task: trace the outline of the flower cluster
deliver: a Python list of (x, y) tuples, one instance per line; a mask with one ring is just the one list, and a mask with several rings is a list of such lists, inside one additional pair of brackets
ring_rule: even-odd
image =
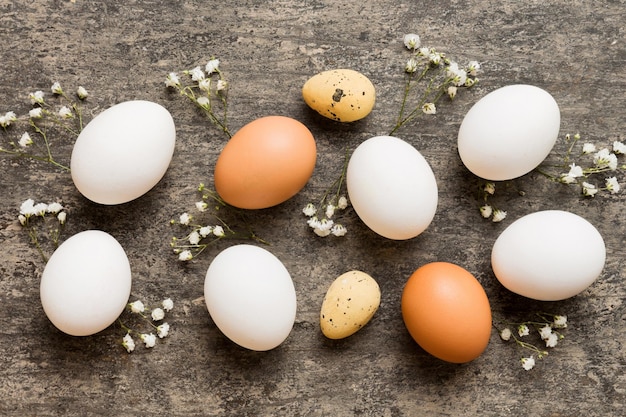
[[(507, 341), (513, 339), (519, 347), (530, 350), (533, 353), (529, 356), (525, 356), (520, 359), (522, 367), (526, 370), (531, 370), (535, 365), (535, 354), (538, 359), (542, 359), (548, 355), (548, 351), (522, 339), (530, 336), (531, 332), (537, 335), (545, 345), (546, 348), (553, 348), (558, 344), (559, 340), (563, 339), (564, 335), (555, 329), (563, 329), (567, 327), (567, 316), (544, 313), (538, 313), (539, 321), (529, 321), (520, 323), (512, 324), (500, 330), (500, 336), (502, 340)], [(510, 330), (512, 326), (515, 330)]]
[[(234, 230), (220, 217), (216, 214), (228, 205), (214, 192), (206, 189), (205, 185), (201, 183), (198, 188), (198, 191), (201, 195), (201, 199), (195, 203), (195, 214), (190, 214), (187, 212), (182, 213), (178, 218), (170, 221), (172, 225), (179, 225), (183, 227), (189, 232), (182, 238), (174, 237), (171, 240), (170, 245), (180, 261), (188, 261), (196, 257), (209, 246), (221, 239), (229, 237), (237, 237), (238, 233)], [(249, 233), (246, 237), (263, 243), (267, 243), (253, 233), (250, 229)]]
[(66, 222), (67, 214), (64, 207), (59, 202), (45, 203), (37, 203), (32, 199), (27, 199), (20, 205), (18, 219), (19, 223), (27, 230), (32, 244), (35, 246), (45, 262), (48, 260), (41, 245), (40, 237), (35, 224), (36, 221), (46, 222), (46, 217), (54, 217), (53, 225), (49, 227), (47, 232), (48, 238), (53, 244), (55, 249), (59, 244), (59, 240), (61, 231)]
[[(0, 152), (15, 156), (47, 162), (63, 170), (69, 170), (69, 167), (56, 161), (52, 155), (50, 140), (48, 136), (49, 128), (54, 127), (66, 131), (76, 138), (83, 129), (82, 112), (78, 102), (69, 97), (57, 81), (51, 86), (50, 91), (57, 100), (57, 104), (52, 104), (47, 100), (44, 92), (39, 90), (29, 94), (29, 99), (33, 107), (25, 116), (17, 116), (15, 112), (9, 111), (0, 116), (0, 125), (7, 134), (14, 134), (12, 127), (24, 122), (28, 125), (27, 129), (20, 131), (13, 139), (9, 139), (9, 148), (0, 146)], [(87, 90), (81, 86), (75, 91), (79, 102), (84, 101), (88, 96)]]
[(162, 300), (159, 306), (151, 309), (145, 306), (141, 299), (127, 304), (127, 311), (133, 315), (138, 317), (144, 322), (149, 323), (151, 330), (148, 332), (142, 332), (134, 330), (119, 320), (120, 325), (126, 333), (122, 340), (122, 345), (129, 353), (133, 352), (136, 346), (133, 334), (142, 342), (144, 343), (146, 348), (153, 348), (156, 344), (157, 338), (162, 339), (168, 336), (170, 331), (170, 324), (164, 321), (166, 312), (170, 312), (174, 306), (174, 302), (169, 298)]
[(500, 222), (506, 218), (507, 212), (501, 209), (495, 208), (493, 204), (488, 202), (489, 198), (495, 194), (496, 186), (494, 182), (486, 182), (479, 186), (479, 192), (482, 196), (483, 204), (479, 208), (480, 213), (482, 217), (486, 219), (490, 219), (494, 222)]
[(190, 70), (185, 70), (181, 73), (186, 77), (183, 79), (175, 72), (170, 72), (167, 76), (165, 82), (166, 87), (175, 89), (181, 95), (187, 98), (206, 114), (211, 122), (220, 129), (230, 138), (232, 135), (228, 128), (227, 111), (227, 95), (228, 83), (219, 67), (220, 63), (219, 59), (211, 58), (204, 68), (197, 66)]
[[(620, 141), (614, 141), (611, 147), (603, 147), (598, 149), (594, 143), (584, 142), (578, 154), (580, 158), (585, 157), (589, 158), (589, 163), (585, 164), (576, 163), (572, 160), (575, 146), (580, 142), (580, 134), (571, 135), (567, 134), (565, 137), (565, 141), (570, 144), (563, 159), (563, 165), (559, 167), (565, 171), (555, 175), (539, 170), (543, 174), (552, 180), (563, 184), (579, 186), (583, 196), (589, 197), (593, 197), (600, 191), (607, 191), (612, 194), (618, 193), (621, 188), (617, 178), (614, 174), (617, 171), (626, 169), (626, 165), (619, 163), (619, 156), (626, 154), (626, 145)], [(599, 174), (605, 174), (602, 183), (598, 184), (593, 178)]]
[[(407, 49), (413, 53), (404, 66), (404, 70), (407, 76), (402, 103), (396, 123), (390, 133), (391, 136), (402, 126), (421, 114), (433, 115), (437, 113), (437, 102), (446, 95), (451, 100), (455, 98), (461, 88), (470, 88), (478, 82), (477, 75), (480, 69), (480, 64), (476, 61), (470, 61), (465, 68), (447, 57), (444, 53), (429, 47), (422, 47), (419, 35), (415, 34), (405, 34), (403, 41)], [(425, 81), (426, 86), (425, 90), (417, 95), (416, 103), (412, 110), (407, 110), (409, 98), (414, 87), (421, 81)]]

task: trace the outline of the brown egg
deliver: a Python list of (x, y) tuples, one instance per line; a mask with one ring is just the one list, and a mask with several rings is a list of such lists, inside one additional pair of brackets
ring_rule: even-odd
[(245, 209), (261, 209), (277, 205), (291, 198), (301, 190), (312, 175), (316, 161), (316, 144), (312, 134), (301, 122), (284, 116), (268, 116), (250, 122), (233, 135), (222, 151), (216, 163), (214, 179), (216, 191), (224, 201), (233, 206)]
[(484, 289), (474, 276), (462, 267), (446, 262), (433, 262), (425, 265), (417, 269), (408, 280), (403, 291), (401, 302), (403, 320), (411, 336), (425, 351), (442, 360), (454, 363), (465, 363), (479, 357), (486, 348), (490, 337), (492, 321), (490, 305)]

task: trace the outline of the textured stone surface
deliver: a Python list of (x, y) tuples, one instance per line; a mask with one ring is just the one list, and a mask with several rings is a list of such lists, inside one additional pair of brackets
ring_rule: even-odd
[[(168, 107), (177, 124), (177, 145), (170, 169), (154, 190), (136, 201), (120, 206), (98, 206), (78, 195), (69, 175), (44, 164), (1, 157), (0, 238), (3, 246), (0, 267), (0, 415), (118, 415), (139, 411), (146, 415), (261, 416), (375, 416), (458, 415), (621, 416), (626, 402), (626, 327), (623, 195), (602, 194), (585, 201), (575, 190), (549, 182), (536, 172), (498, 187), (495, 202), (509, 214), (502, 224), (482, 220), (477, 212), (476, 180), (462, 165), (456, 151), (456, 134), (464, 114), (483, 94), (510, 83), (529, 83), (549, 90), (562, 108), (562, 134), (580, 132), (584, 139), (603, 145), (624, 139), (623, 116), (626, 98), (625, 2), (620, 0), (583, 1), (421, 1), (235, 0), (227, 2), (183, 1), (0, 1), (0, 38), (3, 42), (0, 77), (0, 113), (29, 111), (28, 94), (58, 81), (69, 90), (83, 84), (90, 92), (88, 119), (112, 105), (130, 99), (148, 99)], [(198, 182), (212, 183), (213, 165), (226, 140), (189, 103), (164, 89), (165, 74), (203, 64), (213, 55), (219, 57), (230, 86), (230, 127), (234, 131), (255, 118), (275, 113), (296, 118), (309, 126), (318, 143), (318, 166), (305, 190), (282, 205), (249, 214), (249, 223), (292, 274), (298, 298), (296, 325), (286, 342), (271, 352), (255, 353), (239, 348), (219, 333), (201, 299), (204, 275), (213, 256), (232, 242), (220, 242), (186, 265), (178, 263), (168, 244), (175, 231), (168, 221), (193, 208)], [(439, 182), (440, 202), (435, 219), (425, 233), (409, 241), (393, 242), (371, 232), (350, 212), (344, 220), (349, 232), (342, 239), (318, 238), (308, 229), (300, 209), (319, 196), (340, 172), (345, 148), (390, 131), (401, 99), (406, 51), (401, 43), (404, 32), (419, 32), (424, 44), (438, 48), (462, 63), (474, 58), (483, 64), (480, 85), (459, 95), (452, 105), (442, 104), (435, 116), (420, 119), (396, 133), (427, 157)], [(37, 290), (44, 264), (17, 223), (17, 208), (28, 197), (39, 201), (60, 200), (68, 207), (68, 223), (63, 237), (94, 227), (113, 234), (127, 251), (134, 274), (132, 296), (153, 302), (170, 295), (176, 304), (168, 320), (172, 325), (171, 335), (151, 350), (140, 347), (129, 356), (119, 344), (123, 333), (117, 325), (88, 338), (69, 337), (56, 330), (44, 315)], [(473, 273), (484, 286), (496, 317), (523, 319), (538, 310), (569, 314), (567, 337), (533, 371), (525, 372), (518, 361), (523, 352), (503, 343), (494, 330), (485, 354), (465, 366), (444, 363), (423, 352), (410, 338), (401, 320), (400, 297), (404, 282), (416, 268), (431, 260), (458, 263)], [(607, 263), (601, 278), (582, 295), (557, 303), (534, 302), (507, 292), (495, 279), (489, 265), (490, 246), (510, 221), (533, 211), (555, 208), (579, 213), (600, 229), (607, 246)], [(307, 107), (300, 97), (301, 85), (315, 73), (332, 68), (352, 68), (365, 74), (377, 87), (376, 109), (364, 120), (344, 126), (323, 118)], [(335, 277), (354, 268), (374, 276), (382, 290), (381, 308), (369, 324), (350, 338), (338, 341), (325, 340), (319, 329), (319, 310), (326, 289)], [(62, 139), (53, 144), (60, 161), (68, 163), (72, 142)], [(560, 140), (549, 158), (555, 162), (567, 146)]]

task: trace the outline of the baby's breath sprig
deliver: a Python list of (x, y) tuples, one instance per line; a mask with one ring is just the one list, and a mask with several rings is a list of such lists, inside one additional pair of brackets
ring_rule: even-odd
[(54, 249), (58, 248), (61, 233), (65, 225), (67, 213), (62, 205), (58, 202), (48, 203), (37, 203), (32, 199), (27, 199), (21, 205), (19, 210), (18, 221), (27, 231), (31, 242), (35, 247), (45, 262), (49, 259), (42, 246), (41, 235), (38, 231), (37, 224), (43, 222), (46, 224), (46, 220), (51, 216), (55, 218), (52, 225), (48, 224), (45, 235), (52, 244)]
[[(148, 307), (140, 300), (129, 302), (126, 307), (126, 311), (131, 314), (131, 317), (137, 317), (144, 325), (148, 324), (149, 328), (148, 332), (138, 331), (123, 322), (120, 317), (117, 322), (126, 334), (123, 338), (121, 344), (128, 353), (134, 352), (136, 346), (134, 336), (144, 343), (146, 348), (153, 348), (156, 344), (157, 338), (162, 339), (168, 336), (170, 331), (170, 324), (164, 321), (167, 312), (173, 310), (174, 304), (170, 297), (162, 300), (159, 306), (151, 308)], [(133, 319), (133, 324), (137, 321)]]
[(85, 100), (88, 96), (87, 90), (81, 86), (76, 91), (77, 101), (72, 98), (64, 91), (59, 82), (54, 82), (50, 89), (53, 96), (57, 98), (57, 102), (52, 104), (47, 100), (44, 91), (38, 90), (28, 95), (33, 107), (26, 116), (18, 116), (11, 110), (0, 117), (0, 126), (7, 135), (16, 134), (15, 130), (19, 124), (25, 124), (29, 127), (24, 129), (19, 139), (9, 139), (9, 148), (0, 145), (0, 153), (46, 162), (66, 171), (71, 169), (67, 166), (57, 161), (52, 154), (51, 143), (48, 133), (51, 128), (60, 129), (68, 133), (75, 139), (83, 129), (83, 114), (79, 103)]
[(185, 77), (185, 81), (181, 80), (180, 76), (175, 72), (170, 72), (167, 76), (165, 82), (166, 87), (175, 89), (182, 96), (186, 97), (207, 115), (210, 121), (230, 138), (232, 135), (228, 127), (227, 111), (228, 109), (227, 97), (228, 83), (219, 67), (220, 62), (219, 59), (211, 58), (206, 65), (204, 71), (199, 65), (192, 69), (181, 71)]
[(218, 214), (220, 210), (231, 207), (221, 199), (219, 195), (201, 183), (197, 189), (201, 196), (201, 200), (195, 203), (195, 210), (197, 214), (182, 213), (177, 220), (173, 219), (169, 222), (173, 225), (177, 224), (187, 229), (187, 234), (181, 238), (175, 237), (171, 239), (170, 245), (180, 261), (188, 261), (196, 257), (208, 247), (225, 238), (242, 238), (254, 240), (261, 243), (267, 244), (267, 242), (258, 236), (249, 227), (246, 235), (232, 229)]
[[(563, 329), (567, 327), (567, 316), (548, 313), (537, 313), (538, 320), (534, 321), (528, 321), (517, 323), (507, 323), (504, 328), (498, 329), (501, 339), (505, 341), (513, 340), (520, 348), (528, 350), (531, 352), (530, 356), (523, 356), (520, 360), (522, 367), (526, 370), (531, 370), (536, 364), (535, 358), (542, 359), (550, 353), (544, 348), (553, 348), (565, 337), (558, 329)], [(539, 337), (544, 343), (546, 347), (540, 347), (535, 344), (521, 339), (525, 337), (530, 337), (532, 329), (532, 334)], [(497, 329), (498, 327), (494, 324)]]
[[(470, 61), (466, 67), (462, 67), (456, 62), (448, 58), (443, 52), (439, 52), (435, 48), (421, 47), (421, 41), (418, 34), (406, 34), (403, 40), (404, 44), (413, 54), (406, 63), (404, 69), (406, 76), (406, 80), (401, 107), (395, 125), (389, 134), (392, 135), (400, 128), (422, 114), (436, 114), (438, 101), (446, 95), (451, 101), (457, 96), (459, 89), (470, 88), (478, 82), (477, 74), (481, 65), (476, 61)], [(426, 86), (423, 92), (413, 97), (412, 93), (417, 84), (423, 80)], [(409, 109), (410, 101), (414, 101), (414, 107)]]
[(496, 188), (496, 184), (493, 182), (486, 181), (488, 182), (483, 182), (479, 183), (478, 192), (482, 201), (482, 202), (479, 208), (480, 213), (483, 218), (492, 220), (492, 222), (500, 222), (506, 218), (507, 212), (496, 207), (488, 200), (495, 194)]
[[(612, 194), (618, 193), (621, 187), (615, 173), (626, 170), (626, 164), (620, 162), (618, 157), (626, 153), (626, 145), (620, 141), (613, 141), (611, 147), (603, 147), (598, 149), (594, 143), (586, 142), (580, 146), (581, 137), (579, 133), (574, 135), (566, 134), (564, 139), (569, 145), (564, 155), (562, 164), (550, 168), (559, 170), (557, 174), (546, 170), (547, 165), (540, 166), (537, 171), (551, 180), (558, 183), (578, 186), (583, 196), (588, 197), (594, 197), (599, 191), (607, 191)], [(594, 179), (604, 173), (604, 181), (599, 183)], [(590, 160), (585, 163), (574, 160), (586, 157)]]
[(349, 158), (349, 152), (346, 148), (342, 170), (340, 175), (324, 193), (317, 204), (310, 202), (302, 209), (303, 214), (308, 218), (307, 223), (313, 230), (315, 234), (321, 237), (325, 237), (331, 235), (339, 237), (344, 236), (347, 232), (347, 228), (341, 224), (336, 222), (333, 218), (338, 210), (344, 211), (349, 205), (348, 199), (345, 196), (345, 180)]

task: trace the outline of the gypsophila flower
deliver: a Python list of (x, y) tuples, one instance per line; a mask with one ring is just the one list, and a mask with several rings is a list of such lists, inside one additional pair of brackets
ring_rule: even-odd
[(63, 210), (63, 206), (59, 203), (58, 202), (54, 202), (47, 205), (47, 212), (49, 213), (56, 214), (62, 210)]
[(188, 261), (192, 259), (193, 257), (193, 255), (191, 251), (189, 250), (184, 250), (179, 253), (179, 257), (178, 257), (180, 261)]
[(529, 335), (529, 327), (525, 324), (522, 324), (517, 327), (518, 332), (519, 336), (522, 337)]
[(199, 232), (197, 231), (192, 231), (194, 232), (190, 233), (188, 240), (191, 245), (198, 245), (201, 239), (201, 236)]
[(63, 91), (59, 82), (54, 82), (51, 87), (51, 91), (53, 94), (57, 94), (59, 95), (63, 94)]
[(87, 98), (89, 94), (87, 90), (82, 86), (79, 86), (76, 92), (76, 94), (80, 100), (83, 100)]
[(348, 201), (346, 197), (345, 196), (341, 196), (340, 198), (339, 196), (337, 207), (341, 210), (342, 210), (346, 209), (348, 205)]
[(153, 321), (158, 321), (163, 320), (164, 316), (165, 318), (165, 313), (163, 309), (159, 308), (154, 308), (151, 313), (151, 317)]
[(492, 221), (495, 222), (500, 222), (506, 218), (507, 212), (499, 209), (497, 209), (493, 211), (493, 216)]
[(170, 328), (170, 325), (167, 323), (162, 323), (161, 325), (157, 326), (156, 331), (157, 329), (157, 334), (159, 338), (164, 338), (168, 336)]
[(620, 185), (618, 182), (616, 177), (610, 177), (605, 180), (606, 189), (609, 190), (611, 194), (616, 194), (620, 189)]
[(326, 207), (325, 214), (326, 217), (330, 219), (334, 214), (335, 212), (336, 207), (334, 205), (330, 204), (329, 203)]
[(29, 117), (32, 119), (41, 119), (43, 116), (43, 108), (39, 107), (38, 107), (31, 109), (29, 112)]
[(59, 111), (58, 113), (61, 118), (69, 119), (70, 118), (74, 117), (74, 115), (69, 107), (65, 106), (62, 106)]
[[(206, 78), (201, 80), (198, 82), (198, 88), (203, 91), (209, 93), (211, 89), (211, 80), (210, 78)], [(201, 106), (205, 106), (209, 104), (206, 102), (202, 103), (198, 102)], [(208, 97), (205, 97), (206, 101), (209, 101)]]
[(142, 301), (138, 300), (135, 301), (129, 304), (129, 306), (131, 310), (131, 312), (136, 313), (142, 313), (145, 311), (145, 307)]
[(494, 195), (495, 191), (495, 183), (491, 182), (487, 182), (484, 186), (483, 188), (484, 192), (490, 195)]
[(599, 168), (603, 168), (607, 167), (612, 170), (615, 170), (617, 167), (617, 158), (615, 154), (609, 152), (608, 148), (603, 148), (594, 155), (593, 161), (595, 165)]
[(189, 225), (190, 222), (192, 218), (192, 216), (187, 213), (184, 213), (180, 215), (179, 220), (180, 224), (185, 225)]
[(559, 328), (566, 328), (567, 326), (567, 316), (563, 315), (555, 315), (554, 318), (554, 327)]
[(420, 46), (421, 43), (419, 35), (415, 34), (406, 34), (403, 39), (404, 44), (408, 50), (417, 50)]
[(552, 333), (545, 339), (546, 347), (552, 348), (556, 346), (558, 342), (559, 337), (558, 334), (554, 333)]
[(35, 215), (43, 217), (46, 213), (48, 209), (48, 205), (45, 203), (36, 203), (33, 208)]
[(189, 73), (191, 76), (193, 81), (199, 81), (205, 78), (205, 75), (201, 68), (198, 66), (189, 71)]
[(206, 65), (205, 69), (206, 73), (210, 75), (211, 74), (218, 71), (220, 62), (219, 59), (210, 59)]
[(57, 218), (60, 224), (63, 225), (65, 224), (67, 215), (66, 212), (60, 212), (59, 214), (58, 212)]
[(161, 304), (164, 310), (167, 312), (171, 311), (173, 309), (174, 305), (173, 300), (172, 302), (171, 298), (167, 298), (163, 300)]
[(10, 112), (6, 112), (4, 116), (0, 116), (0, 126), (4, 128), (7, 127), (17, 120), (16, 114), (12, 111), (8, 111)]
[(505, 341), (509, 341), (512, 335), (512, 334), (511, 330), (507, 327), (500, 332), (500, 337)]
[(317, 210), (313, 203), (309, 203), (303, 208), (302, 212), (308, 217), (314, 216), (317, 211)]
[(405, 72), (409, 73), (413, 73), (417, 71), (418, 66), (418, 62), (416, 59), (412, 58), (411, 58), (406, 62), (405, 67)]
[(155, 346), (156, 342), (156, 336), (152, 333), (148, 334), (142, 334), (141, 333), (140, 338), (144, 343), (146, 348), (151, 348)]
[(483, 218), (488, 218), (492, 215), (493, 211), (492, 207), (489, 205), (484, 205), (480, 207), (480, 212)]
[(197, 98), (197, 104), (202, 108), (206, 110), (210, 110), (210, 105), (211, 105), (209, 97), (203, 96), (201, 96)]
[(521, 359), (521, 363), (524, 370), (531, 370), (535, 365), (535, 361), (534, 356), (529, 356), (531, 357), (526, 357)]
[(204, 226), (200, 228), (198, 232), (202, 238), (204, 238), (208, 236), (212, 233), (213, 229), (211, 226)]
[(542, 340), (546, 340), (552, 333), (552, 329), (550, 325), (548, 324), (546, 324), (546, 325), (539, 329), (539, 334)]
[(20, 214), (19, 216), (18, 214), (18, 220), (22, 226), (25, 226), (27, 223), (28, 219), (24, 215)]
[(29, 132), (25, 132), (21, 137), (18, 143), (22, 147), (26, 147), (32, 144), (34, 144), (33, 143), (32, 139), (28, 133)]
[(451, 100), (455, 98), (457, 94), (458, 88), (457, 86), (451, 86), (447, 88), (447, 93)]
[(195, 203), (196, 209), (201, 212), (207, 211), (208, 205), (206, 202), (202, 201)]
[(478, 61), (470, 61), (468, 64), (467, 70), (468, 74), (475, 77), (480, 69), (481, 67)]
[(338, 237), (344, 236), (347, 232), (347, 229), (342, 225), (338, 224), (334, 224), (331, 229), (331, 234)]
[(217, 225), (215, 226), (214, 226), (212, 231), (213, 235), (217, 236), (218, 237), (223, 237), (225, 236), (225, 232), (222, 226), (218, 225)]
[(582, 152), (584, 154), (588, 154), (595, 153), (597, 149), (596, 150), (596, 146), (592, 143), (586, 143), (583, 145)]
[(43, 91), (38, 90), (33, 93), (32, 92), (29, 96), (32, 104), (43, 104), (45, 103), (44, 99), (44, 95)]
[(422, 111), (426, 114), (436, 114), (436, 107), (434, 103), (424, 103), (422, 107)]
[(595, 185), (591, 184), (587, 182), (583, 182), (582, 185), (582, 189), (583, 195), (593, 197), (598, 191), (598, 190)]
[(170, 87), (177, 88), (181, 86), (180, 79), (178, 75), (174, 72), (170, 72), (167, 76), (165, 82), (166, 87)]
[(216, 89), (218, 92), (222, 92), (228, 89), (228, 82), (224, 80), (220, 79), (219, 79), (216, 84)]
[(126, 349), (128, 353), (131, 353), (135, 348), (135, 343), (133, 339), (129, 333), (127, 333), (123, 338), (122, 346)]
[(584, 175), (582, 167), (579, 166), (575, 164), (571, 164), (570, 166), (570, 170), (567, 175), (574, 178), (582, 177)]
[(617, 154), (626, 154), (626, 144), (623, 143), (619, 141), (614, 141), (613, 144), (613, 152)]

